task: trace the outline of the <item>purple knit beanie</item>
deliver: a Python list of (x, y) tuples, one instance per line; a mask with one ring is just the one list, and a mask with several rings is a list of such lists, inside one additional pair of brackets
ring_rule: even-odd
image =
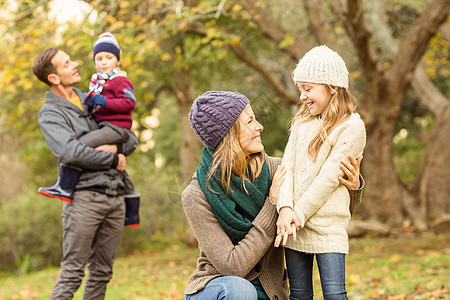
[(192, 128), (199, 139), (209, 148), (214, 151), (234, 124), (243, 110), (250, 102), (247, 97), (237, 92), (223, 91), (208, 91), (197, 98), (192, 105), (189, 116), (189, 120)]

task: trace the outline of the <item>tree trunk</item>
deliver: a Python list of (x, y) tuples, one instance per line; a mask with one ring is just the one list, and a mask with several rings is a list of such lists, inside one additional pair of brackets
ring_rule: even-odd
[[(392, 141), (395, 130), (395, 124), (396, 120), (388, 117), (382, 110), (370, 111), (370, 119), (375, 120), (373, 124), (367, 124), (367, 141), (361, 170), (366, 182), (364, 208), (362, 215), (364, 219), (376, 219), (394, 225), (400, 224), (403, 220), (400, 183), (396, 173), (393, 159), (394, 155), (393, 145)], [(386, 93), (381, 92), (379, 97), (386, 97)]]
[(428, 216), (432, 218), (437, 218), (447, 213), (450, 213), (450, 170), (449, 166), (450, 152), (450, 106), (448, 103), (443, 111), (436, 117), (435, 124), (428, 148), (425, 159), (418, 177), (416, 190), (421, 204), (427, 207)]
[(191, 75), (188, 69), (179, 69), (175, 71), (175, 96), (177, 100), (180, 119), (180, 123), (181, 137), (179, 155), (181, 168), (180, 173), (181, 181), (184, 187), (189, 183), (191, 178), (195, 171), (197, 166), (200, 161), (200, 144), (195, 134), (191, 128), (189, 121), (189, 114), (192, 104), (196, 98), (196, 94)]

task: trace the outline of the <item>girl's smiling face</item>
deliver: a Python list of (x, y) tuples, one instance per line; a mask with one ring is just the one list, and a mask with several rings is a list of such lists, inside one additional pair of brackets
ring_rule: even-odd
[(305, 82), (297, 82), (297, 86), (300, 92), (300, 100), (309, 108), (311, 115), (320, 115), (323, 111), (326, 105), (330, 99), (332, 94), (332, 93), (336, 91), (332, 88), (330, 94), (330, 90), (325, 85)]
[(239, 142), (242, 149), (246, 155), (249, 155), (261, 152), (265, 149), (261, 142), (260, 133), (263, 129), (263, 127), (256, 119), (250, 104), (247, 105), (239, 116), (238, 121), (240, 124)]

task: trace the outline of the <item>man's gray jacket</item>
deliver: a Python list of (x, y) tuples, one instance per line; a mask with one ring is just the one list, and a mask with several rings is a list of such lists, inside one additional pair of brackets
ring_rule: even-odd
[[(75, 189), (88, 189), (100, 191), (112, 196), (123, 194), (124, 186), (122, 178), (123, 174), (117, 170), (113, 164), (117, 163), (117, 159), (113, 153), (96, 150), (79, 142), (77, 139), (81, 136), (93, 130), (98, 129), (98, 125), (88, 112), (88, 107), (83, 104), (84, 112), (80, 110), (77, 106), (65, 99), (49, 91), (46, 95), (46, 100), (40, 111), (38, 121), (42, 132), (48, 147), (55, 156), (59, 158), (59, 162), (71, 166), (75, 166), (84, 170)], [(127, 155), (134, 151), (138, 143), (136, 136), (132, 133), (127, 143), (123, 144), (122, 154)], [(80, 89), (74, 88), (82, 103), (88, 95)]]

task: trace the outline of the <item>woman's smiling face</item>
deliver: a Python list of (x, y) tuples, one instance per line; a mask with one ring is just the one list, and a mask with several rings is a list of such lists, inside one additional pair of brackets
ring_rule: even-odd
[(261, 141), (260, 133), (263, 129), (263, 127), (256, 119), (253, 111), (249, 103), (242, 112), (238, 118), (240, 125), (239, 142), (241, 147), (246, 155), (249, 155), (262, 152), (264, 148)]

